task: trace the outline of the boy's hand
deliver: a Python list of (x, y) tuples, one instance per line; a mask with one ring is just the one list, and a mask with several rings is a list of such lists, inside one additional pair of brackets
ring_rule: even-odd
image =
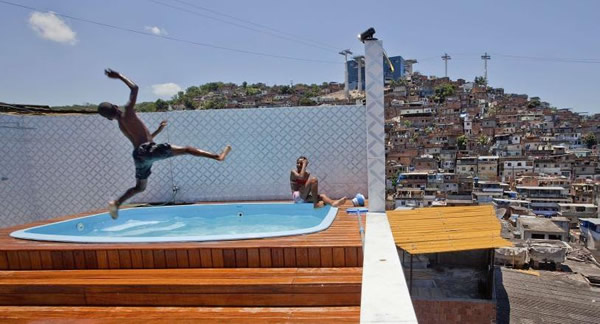
[(104, 70), (105, 74), (106, 75), (110, 78), (119, 78), (119, 73), (109, 68), (108, 68)]
[(161, 121), (161, 122), (159, 126), (159, 127), (163, 128), (161, 127), (166, 127), (168, 122), (166, 121), (168, 120), (165, 120)]

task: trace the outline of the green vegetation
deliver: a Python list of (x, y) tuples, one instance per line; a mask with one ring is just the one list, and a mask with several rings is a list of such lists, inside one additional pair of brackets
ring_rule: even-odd
[(456, 90), (455, 86), (454, 85), (449, 83), (446, 83), (441, 85), (434, 88), (434, 96), (433, 98), (435, 103), (444, 103), (447, 97), (453, 96), (455, 94)]
[(597, 139), (594, 133), (587, 133), (583, 138), (583, 140), (586, 146), (590, 149), (595, 145), (597, 144)]
[(153, 112), (157, 111), (156, 106), (154, 102), (143, 102), (135, 105), (135, 110), (139, 112)]
[(293, 93), (293, 89), (289, 86), (285, 85), (279, 88), (279, 93), (284, 95), (287, 94), (291, 94)]
[(60, 106), (56, 106), (50, 107), (54, 110), (63, 110), (84, 111), (96, 111), (97, 109), (98, 104), (86, 103), (80, 105)]
[(487, 83), (487, 82), (486, 78), (482, 76), (477, 76), (479, 77), (475, 77), (474, 82), (477, 85), (481, 86), (485, 86)]
[(527, 107), (530, 108), (535, 108), (541, 106), (541, 102), (539, 97), (531, 97), (528, 103), (527, 102)]
[[(272, 96), (277, 95), (287, 95), (294, 96), (289, 100), (294, 100), (293, 104), (305, 106), (313, 106), (318, 104), (313, 98), (325, 93), (324, 89), (331, 89), (329, 82), (324, 82), (320, 84), (310, 84), (280, 85), (268, 86), (263, 83), (256, 83), (250, 84), (245, 81), (238, 85), (233, 83), (215, 82), (211, 82), (196, 86), (190, 86), (184, 91), (180, 91), (169, 99), (158, 99), (153, 102), (140, 102), (136, 104), (136, 111), (143, 112), (166, 111), (171, 107), (175, 109), (197, 110), (198, 109), (220, 109), (228, 106), (234, 99), (240, 106), (245, 102), (255, 103), (257, 106), (272, 103)], [(63, 106), (51, 107), (55, 110), (67, 110), (96, 111), (98, 105), (94, 103), (86, 103), (81, 105)]]
[(466, 148), (467, 141), (467, 137), (464, 135), (462, 135), (457, 138), (457, 145), (460, 150), (465, 150)]
[(307, 96), (303, 96), (299, 101), (299, 105), (302, 106), (312, 106), (316, 105), (316, 102), (311, 99)]
[(484, 146), (488, 144), (490, 140), (486, 135), (481, 135), (478, 139), (478, 141), (477, 141), (480, 146)]

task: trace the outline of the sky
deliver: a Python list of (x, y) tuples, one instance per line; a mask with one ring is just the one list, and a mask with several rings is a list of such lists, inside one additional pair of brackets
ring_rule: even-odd
[(559, 108), (570, 108), (578, 112), (600, 113), (600, 104), (597, 98), (600, 69), (600, 19), (600, 1), (590, 0), (489, 1), (485, 0), (446, 1), (442, 0), (405, 1), (395, 0), (364, 1), (312, 0), (292, 1), (270, 0), (239, 1), (159, 0), (0, 0), (0, 102), (51, 105), (69, 105), (109, 101), (122, 104), (127, 101), (128, 89), (117, 80), (108, 79), (102, 72), (107, 66), (122, 73), (140, 85), (139, 102), (166, 99), (179, 90), (213, 81), (275, 84), (344, 82), (344, 57), (337, 52), (349, 48), (355, 55), (364, 54), (364, 45), (357, 40), (357, 34), (373, 26), (388, 55), (419, 60), (414, 69), (425, 75), (444, 76), (443, 53), (449, 54), (448, 72), (449, 78), (471, 80), (484, 74), (482, 55), (486, 52), (492, 57), (488, 62), (488, 79), (491, 86), (504, 88), (506, 92), (536, 96)]

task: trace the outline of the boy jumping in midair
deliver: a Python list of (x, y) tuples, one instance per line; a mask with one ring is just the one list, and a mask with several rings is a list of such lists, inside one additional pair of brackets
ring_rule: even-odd
[(167, 123), (166, 121), (162, 121), (157, 130), (151, 134), (145, 125), (138, 117), (134, 109), (137, 97), (138, 90), (138, 86), (133, 82), (121, 74), (110, 69), (106, 69), (105, 74), (110, 78), (119, 79), (125, 83), (131, 90), (128, 103), (124, 106), (124, 112), (120, 110), (118, 106), (107, 102), (101, 103), (98, 107), (98, 113), (102, 116), (110, 120), (116, 119), (122, 133), (130, 140), (134, 147), (132, 155), (134, 160), (136, 171), (135, 175), (136, 179), (136, 185), (128, 189), (120, 198), (109, 202), (109, 213), (113, 219), (118, 219), (118, 208), (128, 199), (138, 193), (143, 192), (146, 188), (147, 180), (151, 173), (151, 169), (153, 162), (175, 156), (188, 154), (189, 155), (210, 158), (219, 161), (223, 161), (231, 150), (231, 146), (226, 146), (220, 154), (211, 153), (191, 146), (180, 147), (166, 143), (160, 144), (154, 143), (153, 138), (163, 130)]

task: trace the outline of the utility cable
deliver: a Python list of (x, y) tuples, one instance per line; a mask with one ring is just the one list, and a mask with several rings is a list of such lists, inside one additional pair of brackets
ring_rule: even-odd
[[(118, 26), (69, 15), (55, 12), (51, 12), (58, 16), (78, 21), (128, 32), (152, 37), (165, 39), (178, 42), (190, 44), (198, 46), (206, 47), (241, 53), (274, 58), (307, 62), (333, 64), (342, 64), (339, 62), (329, 61), (325, 60), (309, 59), (280, 55), (266, 53), (233, 48), (188, 40), (164, 35), (157, 35), (149, 32), (145, 32), (125, 27)], [(35, 11), (45, 11), (34, 7), (27, 6), (6, 1), (0, 0), (0, 3)]]
[(181, 0), (174, 0), (181, 3), (187, 4), (195, 8), (207, 11), (217, 15), (240, 21), (251, 25), (269, 30), (278, 33), (282, 34), (299, 39), (300, 40), (310, 42), (320, 46), (329, 48), (337, 52), (338, 49), (328, 44), (321, 42), (315, 41), (315, 40), (303, 37), (293, 34), (285, 32), (272, 28), (268, 26), (256, 23), (243, 19), (229, 15), (207, 8)]
[(490, 53), (491, 55), (508, 58), (513, 59), (520, 59), (538, 61), (558, 62), (571, 63), (581, 63), (596, 64), (600, 64), (600, 59), (595, 59), (573, 58), (547, 57), (539, 57), (529, 56), (513, 55), (494, 53)]
[[(170, 4), (155, 0), (147, 0), (153, 3), (191, 14), (228, 24), (244, 29), (250, 30), (255, 32), (260, 33), (266, 34), (277, 38), (286, 40), (321, 49), (333, 54), (338, 52), (331, 47), (325, 47), (321, 45), (313, 44), (304, 40), (297, 39), (285, 36), (278, 35), (277, 33), (285, 34), (285, 33), (276, 31), (274, 32), (266, 31), (250, 27), (240, 24), (232, 22), (200, 13), (199, 12), (176, 6)], [(194, 6), (196, 5), (181, 1), (176, 1), (179, 2), (184, 3), (190, 6)], [(252, 24), (254, 23), (249, 22), (229, 16), (228, 17), (246, 22), (247, 23)], [(275, 29), (266, 28), (270, 30), (274, 30)], [(208, 9), (203, 9), (204, 10), (210, 10)]]

